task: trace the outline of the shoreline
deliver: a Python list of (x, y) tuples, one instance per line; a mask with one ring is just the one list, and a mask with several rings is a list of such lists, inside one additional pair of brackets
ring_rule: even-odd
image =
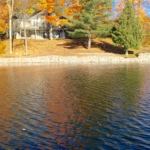
[(25, 57), (18, 57), (4, 58), (0, 58), (0, 64), (8, 64), (13, 63), (17, 64), (24, 63), (59, 63), (63, 64), (76, 63), (111, 63), (116, 64), (121, 63), (150, 63), (150, 53), (139, 53), (138, 57), (136, 58), (125, 58), (120, 56), (110, 55), (92, 55), (88, 54), (80, 56), (79, 55), (65, 56), (54, 55), (44, 56)]

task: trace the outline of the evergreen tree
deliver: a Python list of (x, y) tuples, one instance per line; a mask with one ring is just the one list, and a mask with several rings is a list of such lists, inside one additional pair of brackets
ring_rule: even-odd
[(112, 38), (113, 42), (117, 45), (124, 46), (125, 54), (126, 52), (126, 57), (128, 57), (128, 49), (131, 48), (139, 50), (137, 49), (139, 49), (142, 42), (143, 36), (143, 32), (142, 25), (139, 19), (136, 17), (134, 8), (129, 0), (126, 0), (126, 3), (122, 13), (118, 21), (112, 31)]
[(91, 47), (91, 38), (98, 36), (105, 36), (109, 33), (110, 29), (110, 24), (109, 26), (110, 18), (109, 20), (111, 4), (112, 0), (80, 0), (79, 3), (80, 5), (81, 3), (81, 11), (75, 14), (72, 19), (69, 19), (71, 23), (69, 26), (73, 31), (68, 32), (70, 36), (74, 38), (87, 37), (88, 39), (88, 49), (92, 48)]

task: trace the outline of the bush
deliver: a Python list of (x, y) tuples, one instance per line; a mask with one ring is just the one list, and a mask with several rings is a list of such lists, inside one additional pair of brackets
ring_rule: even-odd
[(0, 54), (4, 54), (5, 53), (5, 49), (7, 47), (3, 44), (5, 43), (0, 42)]

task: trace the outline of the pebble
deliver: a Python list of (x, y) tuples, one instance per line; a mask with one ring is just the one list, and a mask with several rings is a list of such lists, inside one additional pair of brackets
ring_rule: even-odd
[(98, 55), (86, 56), (61, 56), (57, 55), (47, 56), (29, 57), (19, 58), (20, 57), (10, 58), (0, 58), (0, 64), (17, 63), (17, 64), (20, 63), (63, 63), (67, 64), (72, 63), (114, 63), (118, 64), (123, 63), (150, 63), (150, 53), (140, 53), (137, 58), (126, 58), (119, 56), (108, 56), (106, 55), (102, 56)]

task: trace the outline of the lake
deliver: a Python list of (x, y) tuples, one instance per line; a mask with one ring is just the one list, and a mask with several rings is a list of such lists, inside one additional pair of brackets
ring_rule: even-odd
[(43, 150), (56, 149), (81, 149), (94, 150), (98, 149), (107, 150), (141, 150), (150, 149), (150, 69), (150, 65), (128, 64), (115, 65), (105, 64), (63, 65), (56, 64), (54, 65), (44, 65), (0, 66), (0, 150), (17, 149)]

